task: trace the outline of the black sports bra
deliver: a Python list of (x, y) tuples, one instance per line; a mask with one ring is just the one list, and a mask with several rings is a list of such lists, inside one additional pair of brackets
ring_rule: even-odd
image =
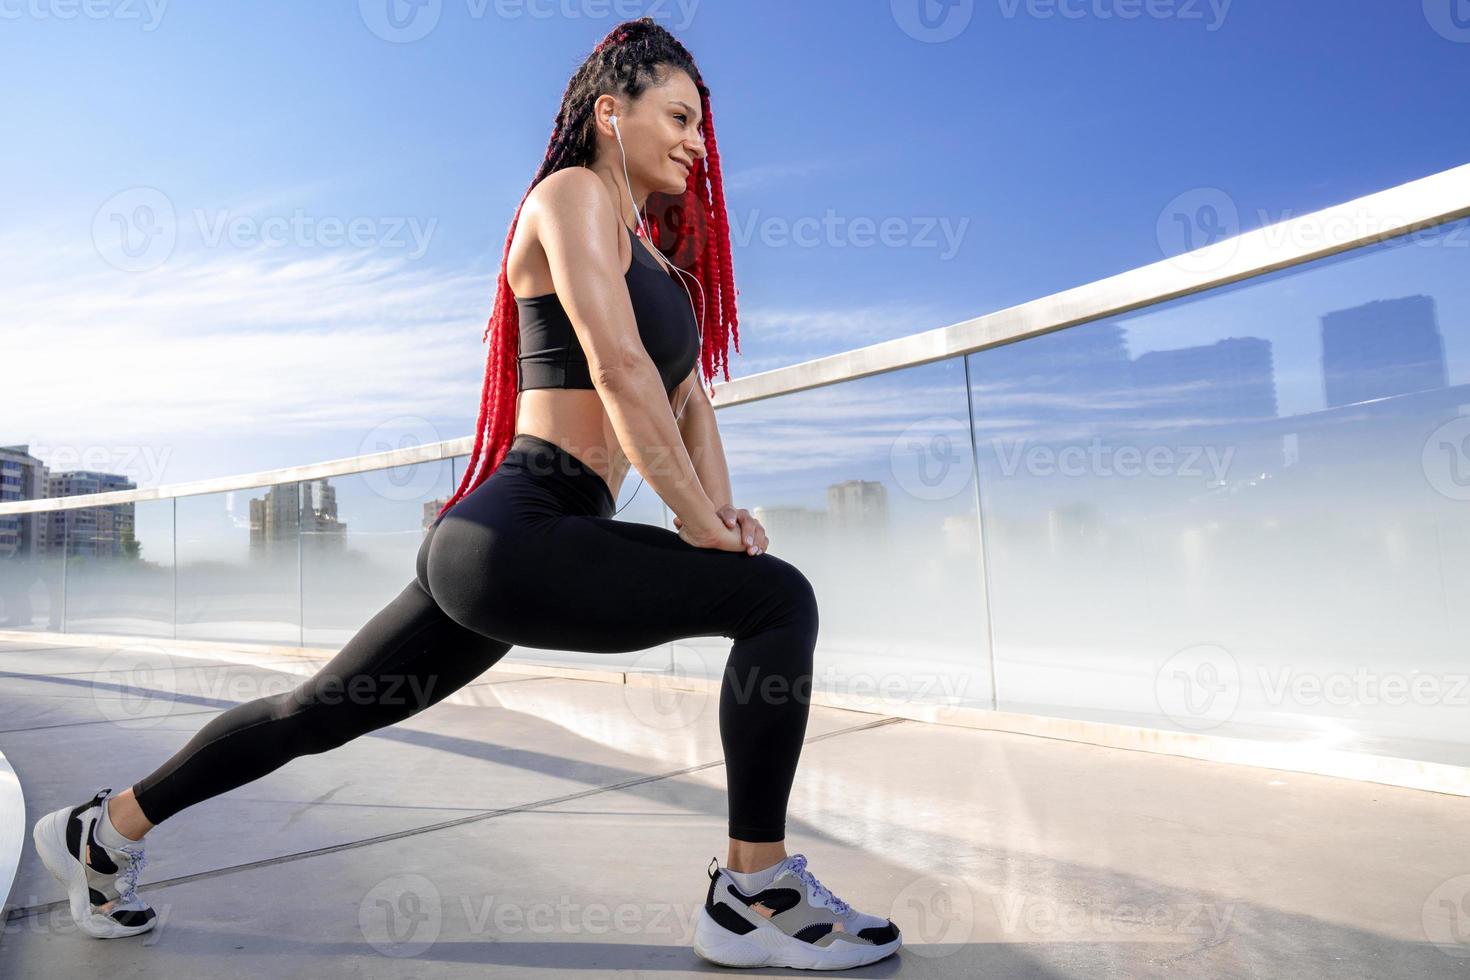
[[(625, 276), (640, 337), (658, 370), (667, 394), (688, 376), (697, 358), (699, 342), (697, 327), (686, 291), (669, 275), (629, 228), (634, 256)], [(555, 292), (516, 300), (519, 316), (519, 339), (517, 361), (519, 389), (554, 388), (594, 389), (585, 355), (571, 323)]]

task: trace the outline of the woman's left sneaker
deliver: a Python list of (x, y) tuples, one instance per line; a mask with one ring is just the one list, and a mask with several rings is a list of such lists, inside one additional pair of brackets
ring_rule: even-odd
[(119, 938), (153, 930), (157, 922), (155, 911), (136, 894), (137, 876), (145, 862), (142, 842), (116, 849), (104, 846), (96, 837), (96, 825), (102, 814), (102, 807), (112, 790), (102, 789), (89, 800), (74, 807), (63, 807), (44, 816), (35, 823), (32, 836), (42, 862), (67, 891), (73, 919), (84, 932), (96, 938)]
[(744, 894), (716, 860), (711, 862), (709, 890), (695, 928), (694, 949), (701, 957), (719, 965), (738, 967), (776, 966), (822, 970), (846, 969), (877, 961), (897, 951), (901, 944), (900, 931), (890, 920), (858, 912), (826, 889), (806, 868), (807, 857), (798, 853), (784, 858), (769, 886), (754, 894)]

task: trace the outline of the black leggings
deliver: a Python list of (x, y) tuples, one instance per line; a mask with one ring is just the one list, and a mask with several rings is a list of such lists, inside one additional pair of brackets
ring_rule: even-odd
[(727, 771), (729, 836), (764, 843), (784, 839), (786, 809), (808, 721), (818, 613), (812, 585), (796, 567), (773, 555), (695, 548), (668, 529), (611, 519), (615, 501), (598, 473), (552, 442), (521, 432), (495, 471), (431, 527), (418, 553), (415, 579), (314, 675), (290, 692), (241, 703), (210, 720), (172, 758), (132, 787), (147, 820), (157, 824), (186, 807), (257, 779), (300, 755), (320, 753), (415, 714), (471, 681), (502, 658), (512, 646), (606, 653), (638, 651), (681, 638), (719, 635), (734, 639), (720, 685), (719, 724)]

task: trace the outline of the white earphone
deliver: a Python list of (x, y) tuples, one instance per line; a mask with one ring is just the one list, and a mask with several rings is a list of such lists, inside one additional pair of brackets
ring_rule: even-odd
[[(662, 266), (678, 274), (691, 303), (691, 314), (694, 313), (693, 299), (684, 277), (692, 278), (701, 293), (700, 310), (696, 321), (697, 335), (699, 339), (698, 349), (702, 352), (702, 327), (705, 311), (705, 302), (703, 290), (697, 276), (692, 276), (669, 261), (655, 246), (652, 250)], [(609, 119), (619, 146), (622, 158), (626, 184), (631, 202), (633, 195), (627, 169), (627, 162), (617, 116), (612, 114)], [(639, 225), (643, 232), (645, 240), (652, 244), (651, 233), (647, 225), (645, 216), (635, 208)], [(675, 415), (676, 423), (682, 417), (682, 413), (692, 392), (692, 387), (688, 392)], [(627, 506), (644, 483), (641, 473), (640, 482), (634, 493), (625, 504), (614, 512), (614, 516)]]

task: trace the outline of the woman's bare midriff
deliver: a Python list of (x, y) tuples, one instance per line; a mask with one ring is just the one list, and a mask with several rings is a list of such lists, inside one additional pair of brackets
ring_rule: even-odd
[[(557, 445), (597, 472), (607, 484), (615, 501), (631, 464), (621, 446), (600, 395), (595, 389), (538, 388), (520, 392), (518, 396), (515, 431), (537, 436)], [(545, 253), (524, 219), (518, 224), (507, 260), (507, 280), (515, 296), (539, 296), (555, 291)], [(619, 245), (624, 275), (635, 258), (630, 250), (624, 258), (622, 251), (632, 245)], [(639, 247), (649, 248), (639, 239)]]
[(612, 497), (616, 500), (630, 463), (623, 451), (598, 392), (594, 390), (542, 388), (519, 392), (515, 432), (534, 435), (557, 445), (597, 472), (607, 484)]

